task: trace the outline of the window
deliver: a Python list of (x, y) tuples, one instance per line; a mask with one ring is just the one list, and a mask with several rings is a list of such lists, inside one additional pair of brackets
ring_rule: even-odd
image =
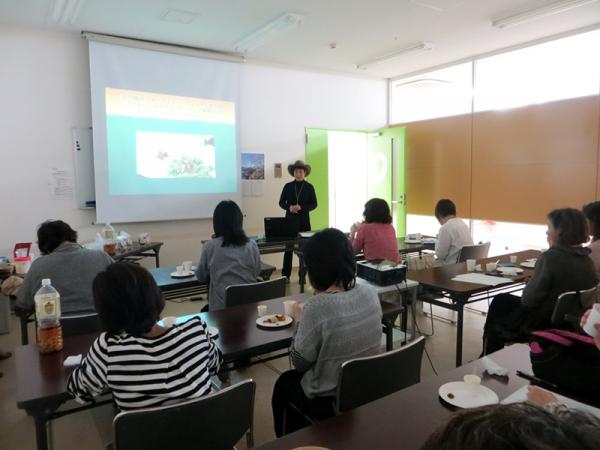
[(526, 224), (520, 223), (498, 222), (487, 220), (472, 220), (472, 230), (473, 240), (475, 243), (484, 242), (490, 242), (491, 244), (489, 255), (492, 256), (504, 254), (530, 249), (535, 249), (540, 250), (548, 247), (546, 239), (546, 225)]
[(474, 111), (510, 108), (533, 104), (598, 94), (600, 81), (600, 30), (565, 38), (476, 60), (475, 65), (475, 82)]
[(404, 123), (427, 119), (471, 113), (472, 107), (472, 61), (450, 67), (426, 73), (416, 76), (393, 81), (391, 91), (391, 123), (396, 124)]

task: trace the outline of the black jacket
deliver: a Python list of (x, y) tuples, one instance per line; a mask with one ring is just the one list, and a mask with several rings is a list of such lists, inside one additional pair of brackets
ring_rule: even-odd
[(589, 256), (589, 249), (580, 247), (571, 247), (553, 246), (538, 258), (533, 275), (527, 284), (522, 295), (521, 309), (524, 331), (547, 328), (551, 326), (551, 317), (558, 296), (565, 292), (589, 289), (595, 286), (599, 281), (596, 274), (593, 262)]
[[(308, 181), (297, 182), (295, 180), (285, 184), (280, 197), (279, 206), (286, 211), (286, 218), (296, 226), (299, 231), (306, 231), (311, 230), (309, 212), (313, 210), (317, 207), (317, 200), (314, 188)], [(301, 205), (301, 210), (297, 213), (290, 213), (289, 207), (297, 204)]]

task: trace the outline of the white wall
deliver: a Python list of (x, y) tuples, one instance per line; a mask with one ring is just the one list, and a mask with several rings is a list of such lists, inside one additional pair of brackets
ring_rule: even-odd
[[(94, 213), (77, 209), (76, 199), (59, 200), (51, 198), (48, 188), (50, 168), (54, 166), (73, 170), (73, 154), (70, 128), (91, 126), (87, 43), (77, 35), (3, 26), (0, 30), (0, 149), (1, 153), (0, 190), (1, 215), (0, 255), (9, 255), (15, 242), (35, 241), (35, 227), (47, 218), (61, 218), (79, 231), (81, 241), (91, 240), (101, 227), (92, 225)], [(264, 197), (245, 197), (242, 207), (247, 216), (245, 224), (249, 234), (261, 233), (263, 216), (284, 214), (277, 206), (281, 186), (290, 179), (286, 174), (282, 179), (273, 179), (273, 163), (282, 162), (285, 166), (296, 159), (304, 159), (304, 127), (357, 129), (374, 129), (386, 125), (387, 95), (387, 82), (247, 64), (242, 69), (241, 89), (240, 146), (242, 152), (265, 153), (266, 177)], [(166, 242), (161, 254), (163, 266), (199, 256), (200, 241), (212, 235), (211, 220), (189, 220), (169, 222), (117, 225), (135, 235), (143, 231), (149, 231), (153, 239)], [(281, 256), (265, 258), (279, 267)]]

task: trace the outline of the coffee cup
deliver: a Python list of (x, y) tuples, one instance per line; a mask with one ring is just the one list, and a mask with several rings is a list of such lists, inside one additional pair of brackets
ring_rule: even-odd
[(171, 328), (176, 322), (176, 317), (172, 316), (168, 316), (163, 318), (163, 323), (166, 328)]
[(296, 301), (292, 300), (288, 300), (283, 302), (284, 307), (284, 311), (285, 315), (290, 316), (292, 316), (293, 312), (294, 305), (296, 304)]
[(193, 262), (191, 261), (184, 261), (182, 265), (185, 272), (190, 272), (192, 269)]
[(497, 263), (493, 262), (489, 263), (488, 263), (485, 265), (486, 269), (487, 272), (491, 272), (495, 271), (497, 267)]
[(184, 271), (184, 267), (181, 265), (177, 266), (176, 267), (176, 271), (177, 275), (183, 275)]
[(467, 271), (469, 272), (473, 272), (475, 269), (476, 264), (476, 260), (474, 259), (467, 259), (466, 261)]
[(258, 317), (261, 317), (266, 315), (267, 313), (267, 305), (264, 305), (260, 304), (262, 305), (257, 305), (257, 309)]
[(510, 262), (513, 264), (517, 263), (517, 256), (515, 255), (511, 255), (510, 258)]
[(587, 321), (583, 329), (587, 334), (595, 338), (600, 338), (600, 333), (595, 327), (596, 324), (600, 324), (600, 304), (595, 304), (592, 308), (591, 312), (588, 317)]

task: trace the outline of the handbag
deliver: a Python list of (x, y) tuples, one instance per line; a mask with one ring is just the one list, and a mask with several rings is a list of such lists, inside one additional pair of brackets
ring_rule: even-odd
[(600, 398), (600, 351), (595, 345), (592, 337), (572, 331), (553, 329), (532, 332), (530, 339), (530, 355), (533, 373), (539, 378), (552, 383), (563, 389), (579, 394)]

